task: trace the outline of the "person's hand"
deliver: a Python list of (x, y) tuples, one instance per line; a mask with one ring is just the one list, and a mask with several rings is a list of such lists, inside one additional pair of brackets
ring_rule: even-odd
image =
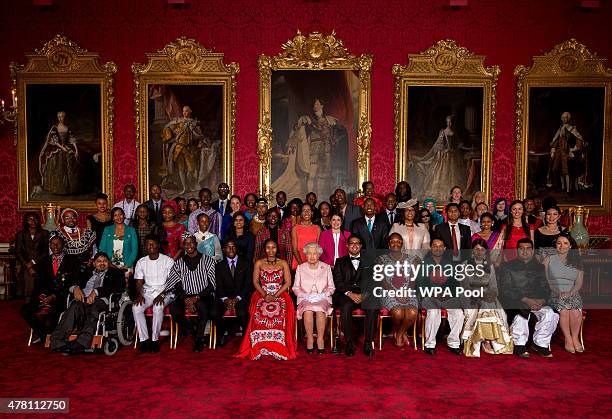
[(555, 148), (551, 148), (551, 150), (550, 154), (551, 158), (554, 157), (555, 152)]
[(274, 295), (272, 294), (266, 294), (265, 298), (264, 296), (264, 301), (266, 302), (270, 302), (274, 300)]
[(74, 288), (73, 293), (75, 300), (82, 302), (84, 301), (84, 295), (81, 289), (77, 286), (78, 287)]
[(94, 301), (97, 296), (95, 292), (96, 291), (92, 291), (87, 298), (87, 304), (93, 304)]
[(154, 299), (153, 304), (156, 305), (163, 305), (164, 303), (164, 296), (161, 294), (160, 294)]
[(54, 295), (49, 295), (44, 299), (43, 304), (47, 305), (51, 305), (56, 299), (56, 296)]
[(543, 300), (539, 299), (534, 299), (533, 301), (532, 299), (532, 303), (530, 306), (531, 310), (535, 310), (536, 311), (541, 309), (543, 304)]
[(560, 298), (567, 298), (571, 296), (571, 293), (569, 292), (561, 292), (559, 295)]
[(133, 305), (136, 306), (138, 306), (144, 303), (144, 297), (142, 295), (138, 295), (134, 301)]

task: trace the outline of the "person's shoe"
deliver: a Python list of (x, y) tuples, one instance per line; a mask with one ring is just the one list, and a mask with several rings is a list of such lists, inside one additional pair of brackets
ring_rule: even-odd
[(323, 354), (325, 353), (325, 349), (323, 347), (322, 349), (318, 348), (317, 349), (318, 354)]
[(373, 344), (372, 342), (365, 342), (364, 344), (364, 348), (363, 350), (365, 355), (369, 357), (373, 357), (374, 353)]
[(202, 339), (196, 339), (194, 344), (193, 351), (194, 352), (202, 352), (204, 346), (203, 341)]
[(224, 347), (225, 346), (227, 342), (225, 336), (221, 336), (217, 341), (216, 346), (220, 348)]
[(432, 355), (432, 356), (436, 354), (436, 352), (435, 348), (425, 348), (424, 351), (426, 354), (431, 355)]
[(306, 353), (310, 355), (311, 354), (313, 353), (314, 349), (315, 348), (306, 348)]
[(42, 341), (42, 339), (38, 336), (34, 338), (31, 342), (32, 345), (41, 343)]
[(146, 353), (150, 351), (150, 345), (151, 341), (148, 339), (140, 343), (139, 352), (142, 353)]
[(340, 347), (337, 337), (335, 340), (334, 338), (334, 343), (332, 347), (331, 352), (333, 354), (339, 354), (340, 352)]
[(539, 346), (534, 343), (532, 343), (531, 348), (536, 351), (540, 356), (548, 358), (554, 357), (553, 356), (549, 349), (546, 347)]
[(160, 350), (158, 341), (152, 341), (150, 345), (150, 352), (153, 353), (158, 353)]
[(345, 353), (347, 357), (353, 357), (355, 354), (355, 349), (353, 345), (347, 344), (345, 349)]
[(448, 348), (450, 352), (455, 354), (458, 355), (462, 355), (462, 350), (459, 348), (454, 348), (448, 347)]
[(515, 345), (514, 348), (514, 354), (523, 359), (526, 359), (530, 357), (529, 353), (526, 348), (525, 345)]
[(75, 341), (70, 341), (66, 346), (66, 350), (62, 352), (66, 354), (71, 355), (75, 355), (80, 354), (84, 352), (86, 348), (82, 345), (79, 343)]

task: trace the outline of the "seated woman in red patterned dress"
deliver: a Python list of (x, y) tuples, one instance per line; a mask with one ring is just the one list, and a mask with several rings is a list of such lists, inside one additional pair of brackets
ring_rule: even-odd
[(291, 277), (289, 265), (283, 260), (277, 257), (277, 243), (269, 238), (264, 244), (266, 257), (255, 262), (253, 273), (253, 281), (256, 291), (252, 296), (249, 309), (250, 321), (239, 350), (236, 356), (256, 360), (264, 356), (271, 356), (277, 359), (286, 360), (296, 358), (296, 342), (294, 334), (295, 322), (295, 311), (292, 300), (287, 291), (291, 285)]

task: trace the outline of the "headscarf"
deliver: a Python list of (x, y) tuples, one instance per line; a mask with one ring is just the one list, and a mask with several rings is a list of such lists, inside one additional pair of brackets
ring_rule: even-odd
[(178, 215), (178, 207), (177, 203), (173, 200), (167, 200), (162, 204), (161, 209), (162, 210), (166, 207), (171, 207), (173, 210), (176, 216), (177, 213)]
[(432, 198), (426, 198), (423, 203), (423, 204), (422, 208), (427, 209), (427, 205), (430, 201), (431, 202), (433, 203), (434, 211), (430, 214), (431, 218), (431, 223), (432, 225), (436, 225), (440, 224), (445, 221), (444, 220), (443, 216), (436, 210), (436, 201)]

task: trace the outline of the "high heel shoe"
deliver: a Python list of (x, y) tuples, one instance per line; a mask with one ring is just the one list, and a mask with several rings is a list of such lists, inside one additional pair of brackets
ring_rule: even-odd
[(575, 351), (578, 353), (582, 353), (584, 352), (584, 348), (580, 345), (581, 346), (575, 346)]
[(575, 348), (571, 347), (564, 346), (565, 351), (569, 352), (570, 353), (574, 353), (576, 352)]
[(325, 348), (317, 348), (318, 355), (319, 354), (324, 354), (325, 352)]
[(308, 354), (312, 354), (314, 350), (314, 348), (306, 348), (307, 355)]

